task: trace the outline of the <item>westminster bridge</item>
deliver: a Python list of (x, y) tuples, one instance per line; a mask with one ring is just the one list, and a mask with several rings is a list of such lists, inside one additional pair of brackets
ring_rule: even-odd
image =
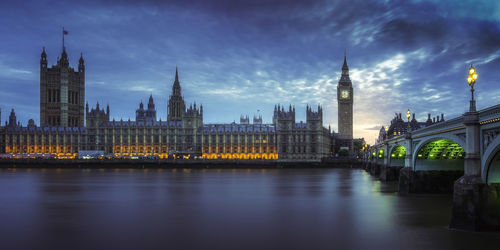
[(362, 156), (365, 169), (385, 181), (399, 180), (399, 194), (419, 193), (454, 192), (451, 227), (463, 229), (482, 230), (500, 229), (500, 135), (500, 104), (475, 112), (475, 101), (471, 100), (471, 109), (461, 116), (450, 120), (438, 123), (385, 140), (364, 150)]

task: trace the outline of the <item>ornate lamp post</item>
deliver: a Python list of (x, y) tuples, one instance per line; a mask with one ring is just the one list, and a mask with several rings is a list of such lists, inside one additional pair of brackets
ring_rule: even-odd
[(466, 135), (466, 144), (464, 150), (466, 153), (464, 161), (464, 175), (454, 183), (454, 188), (452, 218), (450, 227), (455, 228), (469, 230), (484, 230), (490, 228), (499, 228), (497, 222), (500, 218), (496, 212), (496, 206), (491, 206), (495, 200), (490, 199), (496, 194), (496, 190), (489, 187), (482, 175), (480, 146), (482, 142), (479, 119), (479, 114), (476, 110), (476, 104), (474, 98), (474, 86), (478, 76), (476, 69), (471, 65), (468, 72), (467, 82), (471, 88), (470, 110), (463, 115)]
[(409, 109), (408, 108), (406, 116), (408, 121), (408, 131), (407, 131), (408, 133), (411, 132), (410, 121), (411, 113)]
[(471, 64), (470, 68), (469, 69), (469, 74), (467, 78), (467, 81), (469, 85), (471, 88), (471, 93), (470, 108), (469, 112), (475, 112), (476, 110), (476, 106), (474, 98), (474, 85), (478, 77), (478, 75), (475, 69)]

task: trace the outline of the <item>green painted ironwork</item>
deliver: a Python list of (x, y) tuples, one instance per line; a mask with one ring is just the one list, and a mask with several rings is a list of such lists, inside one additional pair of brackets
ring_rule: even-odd
[(391, 159), (404, 159), (406, 155), (406, 148), (404, 146), (400, 145), (393, 148), (391, 155)]
[(439, 140), (432, 141), (423, 146), (418, 152), (417, 157), (419, 159), (464, 159), (465, 153), (462, 147), (456, 143), (450, 140), (444, 139), (437, 139)]

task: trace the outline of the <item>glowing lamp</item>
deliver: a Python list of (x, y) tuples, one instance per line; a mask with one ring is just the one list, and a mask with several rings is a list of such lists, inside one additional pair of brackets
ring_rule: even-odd
[(478, 77), (478, 75), (474, 67), (471, 64), (471, 67), (469, 69), (469, 74), (467, 78), (467, 83), (468, 81), (469, 85), (473, 86)]
[(467, 80), (468, 84), (471, 88), (471, 95), (470, 106), (470, 110), (468, 111), (475, 112), (476, 110), (474, 96), (474, 85), (478, 77), (477, 70), (476, 72), (475, 68), (471, 65), (469, 69), (469, 75), (467, 76)]

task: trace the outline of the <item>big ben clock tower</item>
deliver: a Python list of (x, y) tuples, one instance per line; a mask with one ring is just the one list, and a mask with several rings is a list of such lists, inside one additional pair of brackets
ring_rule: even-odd
[(338, 114), (338, 121), (339, 139), (343, 140), (342, 146), (348, 146), (350, 150), (352, 150), (353, 128), (353, 90), (352, 83), (349, 77), (349, 70), (347, 64), (346, 56), (344, 56), (344, 62), (342, 68), (342, 74), (337, 87)]

